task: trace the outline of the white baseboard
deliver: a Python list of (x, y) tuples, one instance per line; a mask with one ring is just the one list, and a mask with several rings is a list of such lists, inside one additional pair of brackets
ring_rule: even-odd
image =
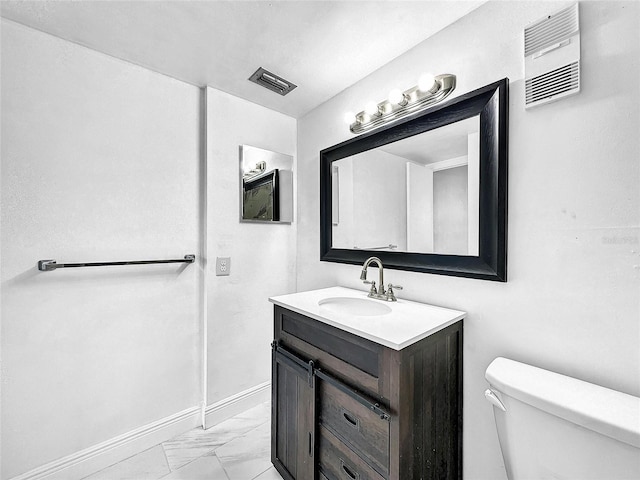
[(270, 400), (271, 396), (270, 382), (265, 382), (208, 406), (205, 412), (205, 420), (206, 428), (209, 428), (244, 411)]
[(193, 428), (199, 426), (199, 415), (201, 408), (193, 407), (167, 417), (65, 457), (61, 458), (13, 478), (10, 480), (38, 480), (42, 479), (53, 480), (74, 480), (81, 479), (91, 474), (132, 456)]
[[(201, 425), (201, 407), (192, 407), (91, 447), (54, 461), (15, 477), (9, 480), (79, 480), (91, 474), (121, 461)], [(205, 413), (207, 427), (212, 426), (259, 404), (268, 401), (270, 397), (270, 382), (265, 382), (207, 407)]]

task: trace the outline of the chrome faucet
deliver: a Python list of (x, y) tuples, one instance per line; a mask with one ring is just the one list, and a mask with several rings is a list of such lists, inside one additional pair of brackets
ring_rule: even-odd
[[(378, 298), (378, 295), (384, 294), (384, 285), (383, 268), (382, 261), (377, 257), (369, 257), (365, 262), (361, 273), (360, 278), (365, 284), (371, 284), (371, 288), (368, 296), (371, 297)], [(381, 291), (376, 290), (375, 281), (367, 281), (367, 269), (371, 263), (376, 263), (378, 267), (379, 271), (379, 290)]]
[[(397, 301), (393, 289), (394, 288), (402, 290), (402, 286), (389, 284), (387, 289), (385, 292), (384, 283), (383, 262), (377, 257), (369, 257), (364, 263), (360, 278), (365, 284), (370, 284), (371, 286), (368, 297), (389, 301)], [(377, 264), (379, 271), (379, 285), (377, 289), (375, 281), (367, 281), (367, 269), (371, 263)]]

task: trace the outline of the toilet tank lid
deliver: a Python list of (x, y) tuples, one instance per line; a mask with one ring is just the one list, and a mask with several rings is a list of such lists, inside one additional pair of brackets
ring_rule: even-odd
[(498, 356), (487, 368), (485, 377), (494, 390), (551, 414), (628, 444), (640, 448), (640, 398), (563, 375)]

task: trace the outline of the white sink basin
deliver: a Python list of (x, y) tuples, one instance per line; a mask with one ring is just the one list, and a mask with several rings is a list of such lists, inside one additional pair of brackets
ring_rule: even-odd
[(322, 308), (335, 313), (359, 316), (376, 316), (388, 314), (392, 311), (390, 307), (381, 301), (367, 299), (347, 297), (332, 297), (319, 300), (318, 305)]

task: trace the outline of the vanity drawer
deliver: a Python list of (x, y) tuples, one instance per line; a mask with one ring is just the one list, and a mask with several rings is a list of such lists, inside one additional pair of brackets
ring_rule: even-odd
[(376, 472), (362, 459), (325, 428), (321, 425), (319, 439), (319, 465), (320, 473), (326, 476), (327, 479), (334, 480), (384, 480), (384, 477)]
[(383, 374), (382, 361), (384, 347), (378, 344), (286, 309), (275, 306), (275, 338), (296, 352), (312, 359), (325, 370), (371, 394), (379, 397), (383, 396), (380, 378)]
[(390, 424), (388, 419), (381, 418), (380, 414), (375, 412), (329, 382), (322, 380), (316, 383), (319, 387), (320, 419), (321, 424), (343, 442), (356, 452), (381, 474), (388, 475), (389, 465), (389, 436)]

